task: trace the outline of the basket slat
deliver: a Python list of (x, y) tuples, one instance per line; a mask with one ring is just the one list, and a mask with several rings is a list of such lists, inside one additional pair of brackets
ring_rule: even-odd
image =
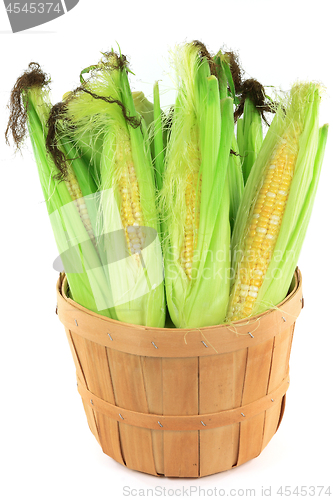
[[(114, 398), (106, 354), (105, 348), (81, 337), (72, 332), (73, 341), (87, 382), (87, 386), (91, 392), (111, 403), (114, 404)], [(108, 417), (98, 412), (94, 412), (96, 419), (97, 427), (103, 451), (120, 463), (124, 464), (120, 444), (118, 426), (116, 422)]]
[[(145, 389), (143, 373), (140, 356), (125, 353), (107, 348), (107, 352), (108, 356), (116, 403), (118, 406), (145, 413), (149, 412)], [(155, 463), (152, 448), (152, 435), (151, 430), (128, 425), (122, 422), (119, 425), (121, 445), (125, 462), (128, 468), (156, 475)]]
[[(67, 337), (70, 347), (72, 355), (76, 369), (76, 375), (78, 380), (88, 389), (89, 389), (86, 381), (85, 376), (76, 351), (73, 340), (70, 330), (65, 329)], [(94, 410), (91, 408), (82, 397), (82, 401), (86, 415), (89, 427), (91, 431), (97, 440), (101, 447), (102, 446), (100, 440), (97, 425), (96, 416)]]
[[(274, 339), (274, 346), (272, 356), (272, 361), (271, 370), (268, 388), (268, 393), (269, 393), (276, 389), (280, 383), (280, 382), (287, 374), (289, 367), (289, 358), (294, 328), (292, 327), (277, 335)], [(266, 446), (276, 432), (280, 417), (281, 411), (282, 399), (280, 404), (273, 407), (273, 408), (266, 411), (264, 432), (262, 449)]]
[[(72, 338), (87, 384), (88, 389), (99, 397), (113, 404), (115, 404), (106, 352), (106, 348), (83, 338), (72, 332)], [(103, 451), (120, 463), (124, 464), (120, 446), (118, 424), (107, 416), (96, 411), (96, 420), (100, 440)]]
[[(271, 366), (272, 353), (274, 341), (274, 338), (256, 346), (248, 348), (246, 368), (242, 400), (242, 405), (250, 403), (266, 395), (268, 385)], [(247, 420), (245, 414), (244, 421), (240, 425), (240, 434), (239, 453), (237, 466), (259, 455), (261, 450), (265, 415), (263, 411), (262, 413), (252, 418)]]
[[(148, 407), (149, 413), (158, 414), (163, 414), (163, 386), (162, 363), (162, 358), (142, 357), (141, 359)], [(164, 473), (164, 439), (162, 430), (151, 430), (152, 438), (153, 454), (155, 463), (156, 473), (163, 475)]]
[[(242, 387), (242, 382), (244, 378), (247, 354), (247, 350), (242, 350), (232, 353), (223, 354), (207, 358), (205, 357), (200, 358), (199, 372), (200, 384), (200, 413), (202, 414), (236, 408), (240, 406), (242, 393), (239, 388)], [(200, 432), (200, 476), (204, 476), (232, 468), (237, 461), (239, 441), (239, 423), (215, 429), (204, 430)]]
[[(185, 415), (198, 414), (198, 358), (163, 358), (163, 415)], [(199, 473), (199, 431), (164, 431), (164, 474), (170, 477), (198, 477)]]

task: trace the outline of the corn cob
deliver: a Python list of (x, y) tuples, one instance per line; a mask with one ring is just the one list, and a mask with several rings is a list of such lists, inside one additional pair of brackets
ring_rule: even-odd
[(145, 236), (142, 230), (144, 223), (140, 197), (139, 187), (134, 166), (131, 152), (130, 137), (123, 130), (122, 135), (118, 133), (118, 143), (117, 162), (121, 172), (118, 187), (121, 194), (121, 216), (122, 226), (125, 231), (127, 246), (130, 255), (134, 257), (138, 264), (140, 263), (139, 255), (144, 248), (145, 240)]
[(266, 167), (263, 183), (257, 194), (252, 213), (246, 232), (244, 254), (243, 260), (240, 264), (239, 275), (233, 297), (233, 301), (229, 307), (230, 320), (235, 320), (250, 316), (260, 288), (262, 284), (272, 256), (281, 225), (293, 176), (298, 150), (298, 141), (299, 133), (293, 131), (283, 137), (277, 145), (276, 149)]
[[(315, 84), (294, 85), (291, 94), (291, 101), (285, 110), (279, 109), (268, 132), (258, 158), (251, 172), (237, 220), (232, 246), (233, 250), (235, 277), (230, 298), (226, 321), (236, 321), (253, 315), (277, 304), (284, 298), (290, 284), (302, 243), (302, 239), (298, 238), (297, 245), (290, 249), (291, 242), (297, 232), (304, 236), (309, 217), (301, 219), (299, 215), (303, 207), (308, 203), (307, 196), (312, 199), (315, 193), (309, 191), (313, 179), (320, 169), (316, 164), (316, 153), (322, 155), (323, 143), (318, 150), (319, 131), (318, 124), (319, 91)], [(287, 250), (292, 250), (292, 255), (287, 256)], [(270, 294), (266, 293), (269, 288)]]
[(232, 99), (227, 97), (220, 102), (218, 82), (215, 76), (211, 74), (209, 56), (204, 46), (196, 41), (177, 50), (175, 60), (179, 84), (177, 98), (173, 115), (171, 133), (166, 153), (166, 163), (161, 194), (161, 211), (163, 215), (164, 239), (165, 282), (168, 307), (171, 318), (176, 327), (198, 327), (222, 322), (226, 309), (229, 290), (229, 241), (230, 237), (229, 214), (229, 194), (227, 182), (227, 168), (233, 131), (233, 120)]
[(195, 248), (197, 248), (200, 214), (201, 189), (202, 185), (202, 175), (200, 172), (201, 158), (198, 146), (198, 137), (193, 137), (188, 147), (189, 160), (191, 164), (191, 172), (187, 177), (185, 187), (185, 203), (186, 207), (185, 224), (185, 229), (183, 243), (181, 253), (181, 264), (189, 280), (191, 280), (192, 274), (192, 268)]
[(72, 167), (69, 166), (65, 183), (72, 200), (77, 210), (81, 220), (89, 236), (95, 247), (96, 247), (96, 242), (94, 233), (91, 222), (83, 195), (81, 189), (73, 171)]

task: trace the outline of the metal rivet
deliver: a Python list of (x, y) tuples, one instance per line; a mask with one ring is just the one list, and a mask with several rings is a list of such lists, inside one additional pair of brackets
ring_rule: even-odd
[(110, 334), (108, 332), (107, 334), (111, 341), (113, 341), (113, 340)]
[(74, 321), (76, 325), (77, 327), (78, 325), (77, 320), (75, 318)]
[(271, 399), (272, 402), (274, 402), (274, 399)]
[(158, 421), (159, 426), (162, 427), (164, 426)]
[(251, 338), (255, 338), (254, 337), (251, 332), (248, 332), (248, 334), (249, 334)]
[(207, 344), (203, 341), (201, 341), (206, 348), (208, 348)]
[(282, 316), (283, 321), (286, 322), (286, 321), (285, 317)]
[(93, 405), (94, 404), (92, 398), (90, 401), (91, 405)]
[(123, 421), (124, 419), (120, 413), (119, 414), (120, 417)]
[(207, 426), (206, 425), (202, 420), (201, 423), (203, 426)]
[(154, 342), (151, 342), (153, 346), (157, 349), (158, 349), (158, 348)]
[(244, 413), (241, 413), (242, 416), (245, 417)]

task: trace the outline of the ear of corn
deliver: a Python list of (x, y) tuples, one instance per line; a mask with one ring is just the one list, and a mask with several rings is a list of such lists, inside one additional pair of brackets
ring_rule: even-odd
[[(275, 264), (268, 269), (267, 276), (277, 277), (278, 284), (274, 281), (267, 280), (263, 285), (258, 296), (258, 306), (257, 311), (259, 312), (281, 302), (288, 292), (292, 276), (296, 267), (306, 233), (310, 218), (318, 185), (324, 155), (328, 132), (328, 125), (326, 124), (319, 129), (319, 135), (318, 146), (313, 166), (313, 174), (302, 205), (299, 209), (297, 220), (294, 221), (294, 230), (289, 232), (287, 225), (281, 226), (281, 234), (277, 242), (275, 252), (277, 256)], [(296, 188), (290, 190), (290, 194), (285, 216), (287, 221), (289, 217), (294, 218), (292, 210), (287, 211), (297, 200), (298, 196)], [(284, 244), (283, 240), (288, 238), (288, 243)]]
[[(48, 130), (47, 121), (51, 107), (45, 75), (39, 84), (35, 84), (37, 72), (42, 73), (38, 65), (30, 65), (30, 71), (26, 72), (18, 80), (13, 90), (20, 93), (21, 107), (20, 111), (21, 115), (26, 111), (26, 121), (37, 165), (41, 186), (60, 255), (64, 258), (69, 269), (67, 275), (71, 294), (74, 300), (91, 310), (111, 318), (111, 313), (105, 301), (108, 291), (108, 286), (103, 272), (91, 273), (91, 269), (100, 268), (99, 258), (89, 236), (86, 224), (82, 193), (76, 178), (72, 171), (66, 182), (59, 182), (55, 180), (57, 171), (51, 159), (46, 150), (46, 138)], [(12, 133), (15, 134), (15, 124), (12, 124)], [(12, 114), (19, 110), (12, 107)], [(71, 272), (74, 268), (76, 272)]]
[(234, 278), (228, 309), (227, 321), (238, 320), (261, 312), (279, 303), (285, 296), (288, 290), (302, 245), (310, 215), (316, 188), (326, 140), (327, 128), (322, 129), (319, 133), (318, 121), (320, 97), (317, 85), (311, 83), (294, 85), (292, 89), (289, 103), (278, 109), (247, 182), (242, 202), (238, 214), (232, 241)]
[(73, 140), (90, 130), (90, 148), (94, 148), (94, 130), (102, 131), (103, 145), (100, 166), (100, 232), (106, 254), (104, 265), (110, 278), (113, 303), (117, 318), (124, 322), (153, 326), (164, 326), (165, 310), (163, 280), (163, 265), (159, 237), (159, 228), (157, 212), (155, 204), (155, 183), (146, 131), (146, 127), (142, 127), (139, 116), (136, 112), (127, 77), (127, 67), (125, 59), (111, 51), (83, 87), (78, 90), (67, 104), (67, 117), (71, 126)]
[[(91, 173), (91, 167), (82, 156), (69, 137), (65, 135), (57, 134), (51, 138), (50, 131), (54, 127), (61, 127), (62, 123), (58, 120), (54, 123), (53, 117), (54, 111), (57, 113), (57, 104), (52, 109), (48, 119), (49, 132), (46, 140), (46, 144), (49, 154), (55, 157), (55, 163), (58, 170), (56, 177), (64, 182), (78, 211), (83, 224), (93, 244), (96, 248), (96, 241), (95, 237), (96, 229), (96, 211), (95, 194), (98, 189)], [(61, 155), (61, 159), (54, 154), (54, 146)]]
[(229, 214), (229, 195), (227, 179), (227, 168), (233, 131), (233, 116), (232, 101), (229, 97), (222, 100), (222, 113), (217, 79), (211, 75), (207, 59), (200, 56), (200, 44), (187, 44), (178, 50), (175, 60), (178, 83), (178, 93), (174, 111), (170, 139), (166, 155), (166, 164), (161, 194), (162, 212), (165, 216), (164, 224), (165, 230), (164, 252), (165, 258), (165, 283), (168, 307), (172, 321), (178, 327), (198, 327), (222, 322), (225, 314), (229, 291), (229, 241), (230, 237)]

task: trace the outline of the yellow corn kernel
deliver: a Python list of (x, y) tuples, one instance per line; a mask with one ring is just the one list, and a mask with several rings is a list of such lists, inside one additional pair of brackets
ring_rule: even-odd
[(134, 167), (129, 137), (123, 133), (118, 141), (117, 154), (117, 161), (120, 166), (121, 173), (119, 178), (118, 187), (120, 195), (120, 211), (122, 224), (125, 234), (129, 254), (133, 256), (135, 260), (139, 263), (140, 259), (139, 255), (144, 247), (145, 236), (141, 228), (143, 225), (143, 217), (140, 199), (139, 187)]
[(96, 242), (92, 226), (83, 195), (76, 177), (72, 168), (69, 164), (67, 170), (67, 175), (65, 179), (66, 186), (71, 197), (76, 207), (82, 222), (89, 236), (95, 247), (96, 247)]
[(187, 177), (185, 191), (185, 200), (186, 212), (183, 244), (180, 257), (180, 261), (188, 279), (192, 279), (192, 268), (194, 253), (197, 245), (199, 225), (200, 215), (200, 209), (201, 189), (202, 179), (200, 174), (199, 176), (200, 162), (200, 152), (194, 140), (189, 146), (189, 151), (191, 155), (191, 171)]
[(272, 257), (282, 221), (282, 217), (285, 209), (296, 162), (298, 147), (297, 141), (299, 136), (294, 132), (284, 136), (275, 150), (264, 171), (264, 179), (257, 193), (252, 212), (249, 216), (244, 236), (242, 257), (238, 265), (237, 273), (228, 308), (227, 321), (236, 321), (251, 315), (256, 299)]

